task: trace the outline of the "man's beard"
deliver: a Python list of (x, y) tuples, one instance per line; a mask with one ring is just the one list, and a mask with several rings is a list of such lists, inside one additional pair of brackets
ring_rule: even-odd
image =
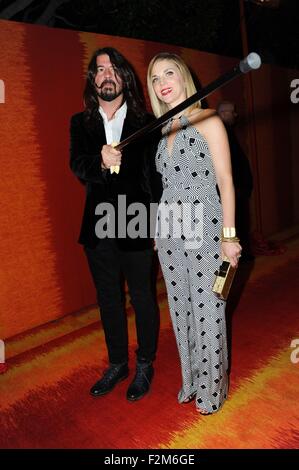
[(119, 96), (122, 94), (123, 91), (120, 87), (120, 91), (116, 91), (116, 86), (114, 82), (110, 81), (104, 81), (101, 86), (102, 87), (96, 87), (97, 89), (96, 90), (98, 95), (101, 99), (105, 101), (110, 102), (114, 100)]

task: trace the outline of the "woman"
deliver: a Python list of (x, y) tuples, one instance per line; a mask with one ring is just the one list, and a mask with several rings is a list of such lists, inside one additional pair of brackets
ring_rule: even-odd
[[(235, 215), (234, 194), (228, 140), (223, 124), (214, 111), (209, 109), (203, 110), (197, 102), (169, 121), (163, 129), (156, 157), (157, 170), (162, 174), (163, 192), (158, 212), (156, 234), (156, 245), (166, 284), (170, 311), (180, 357), (182, 373), (182, 387), (178, 396), (179, 403), (186, 403), (195, 398), (196, 408), (202, 415), (217, 412), (227, 397), (228, 381), (227, 370), (228, 366), (225, 315), (225, 302), (218, 299), (212, 291), (215, 273), (225, 255), (233, 266), (237, 266), (241, 251), (235, 231)], [(174, 107), (196, 92), (190, 72), (180, 57), (171, 53), (160, 53), (153, 58), (149, 65), (147, 78), (149, 95), (154, 113), (158, 117)], [(217, 192), (216, 183), (220, 192), (220, 199)]]

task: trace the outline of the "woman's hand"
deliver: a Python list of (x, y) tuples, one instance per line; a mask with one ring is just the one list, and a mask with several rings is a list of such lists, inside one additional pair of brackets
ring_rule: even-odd
[(110, 145), (104, 145), (102, 148), (101, 153), (102, 161), (102, 165), (105, 169), (109, 169), (112, 166), (120, 166), (121, 162), (122, 153), (114, 148)]
[(221, 245), (221, 249), (222, 259), (225, 255), (228, 258), (230, 263), (232, 267), (237, 267), (239, 259), (241, 255), (242, 248), (240, 244), (237, 242), (222, 242)]

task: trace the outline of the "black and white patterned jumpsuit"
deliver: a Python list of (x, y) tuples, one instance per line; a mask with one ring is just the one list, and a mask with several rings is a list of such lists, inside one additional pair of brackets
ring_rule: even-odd
[[(228, 365), (225, 314), (225, 302), (219, 300), (212, 291), (212, 285), (215, 278), (215, 273), (221, 263), (220, 252), (220, 242), (222, 226), (222, 208), (216, 188), (215, 173), (207, 142), (197, 129), (191, 125), (185, 116), (181, 116), (179, 129), (176, 134), (170, 155), (167, 146), (167, 134), (171, 125), (170, 121), (165, 129), (157, 151), (156, 160), (157, 170), (162, 174), (163, 192), (157, 217), (156, 234), (156, 245), (167, 289), (169, 307), (180, 358), (182, 374), (182, 387), (177, 398), (180, 403), (196, 394), (196, 406), (202, 410), (213, 413), (218, 410), (226, 399), (228, 384), (227, 371)], [(191, 231), (184, 228), (184, 214), (191, 214), (193, 227)], [(171, 207), (176, 209), (172, 213), (166, 210)]]

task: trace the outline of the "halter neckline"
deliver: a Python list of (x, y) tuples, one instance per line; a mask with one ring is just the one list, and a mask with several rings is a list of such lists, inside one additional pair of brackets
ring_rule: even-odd
[(188, 124), (189, 122), (188, 118), (183, 114), (176, 118), (171, 118), (168, 120), (164, 129), (165, 129), (163, 133), (164, 134), (165, 134), (170, 130), (171, 126), (174, 121), (179, 121), (181, 127), (184, 125)]

